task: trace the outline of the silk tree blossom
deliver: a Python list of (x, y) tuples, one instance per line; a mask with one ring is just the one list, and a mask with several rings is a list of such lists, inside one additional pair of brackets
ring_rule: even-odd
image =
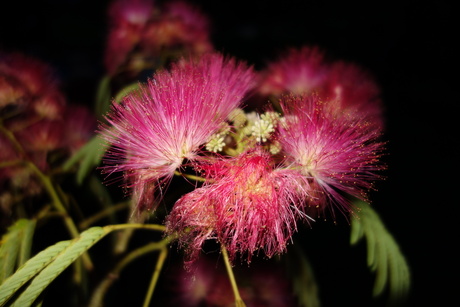
[(286, 246), (297, 228), (296, 221), (310, 219), (303, 211), (307, 197), (305, 187), (309, 180), (296, 170), (279, 168), (275, 167), (270, 154), (259, 147), (232, 158), (222, 158), (213, 163), (203, 163), (199, 166), (203, 171), (206, 181), (204, 185), (185, 195), (177, 201), (167, 219), (166, 225), (168, 233), (179, 233), (179, 244), (187, 247), (190, 261), (195, 260), (205, 241), (209, 239), (215, 239), (225, 246), (232, 262), (238, 253), (242, 256), (246, 254), (248, 263), (255, 252), (261, 250), (269, 257), (282, 253), (286, 250)]
[(210, 22), (208, 16), (202, 13), (198, 7), (185, 1), (179, 1), (175, 1), (165, 2), (160, 9), (161, 13), (148, 24), (143, 34), (141, 46), (147, 54), (161, 54), (162, 50), (169, 49), (176, 52), (182, 50), (188, 53), (197, 55), (213, 51), (214, 49), (210, 37)]
[(370, 122), (363, 120), (346, 116), (340, 117), (338, 111), (332, 111), (327, 101), (321, 101), (317, 95), (302, 96), (286, 96), (281, 99), (281, 105), (287, 119), (285, 124), (279, 126), (279, 140), (286, 158), (285, 163), (289, 168), (298, 169), (309, 179), (309, 204), (313, 207), (317, 207), (320, 211), (331, 207), (327, 204), (335, 204), (343, 213), (352, 210), (346, 196), (349, 195), (366, 200), (368, 191), (373, 188), (373, 182), (381, 177), (376, 172), (385, 168), (380, 159), (384, 144), (378, 140), (380, 133), (375, 129), (369, 129)]
[(105, 65), (109, 74), (114, 74), (119, 67), (126, 59), (128, 55), (141, 40), (143, 31), (149, 19), (153, 12), (154, 4), (154, 0), (115, 0), (110, 4), (109, 11), (109, 31), (105, 53)]
[(298, 49), (294, 48), (289, 49), (278, 59), (268, 63), (267, 67), (261, 72), (261, 81), (258, 90), (263, 97), (270, 96), (279, 97), (286, 94), (303, 95), (317, 93), (322, 99), (330, 101), (331, 111), (337, 110), (341, 113), (351, 117), (365, 117), (378, 129), (383, 128), (383, 108), (380, 95), (380, 89), (371, 74), (357, 65), (343, 61), (333, 61), (326, 58), (324, 53), (317, 47), (304, 46)]
[(277, 96), (288, 93), (298, 94), (311, 93), (316, 90), (324, 83), (327, 76), (328, 68), (325, 59), (324, 53), (317, 47), (309, 47), (305, 46), (300, 49), (292, 48), (283, 53), (278, 60), (268, 63), (267, 67), (261, 72), (261, 80), (259, 88), (260, 95), (273, 95)]
[[(139, 209), (154, 207), (155, 192), (170, 180), (174, 173), (182, 164), (185, 159), (192, 161), (199, 155), (202, 148), (221, 127), (232, 110), (238, 107), (245, 95), (253, 85), (253, 69), (232, 59), (216, 53), (204, 56), (198, 61), (186, 61), (173, 65), (170, 71), (165, 70), (157, 72), (137, 93), (126, 96), (121, 104), (113, 104), (112, 110), (106, 119), (113, 127), (102, 127), (103, 138), (111, 144), (105, 159), (105, 172), (111, 173), (123, 170), (128, 186), (133, 188), (133, 196)], [(227, 76), (226, 80), (221, 76)]]
[(321, 88), (320, 95), (326, 99), (331, 101), (332, 110), (346, 111), (347, 116), (354, 116), (364, 118), (371, 123), (373, 127), (380, 129), (384, 127), (383, 106), (380, 95), (380, 88), (375, 81), (373, 77), (369, 72), (354, 64), (341, 61), (336, 61), (331, 64), (326, 80)]

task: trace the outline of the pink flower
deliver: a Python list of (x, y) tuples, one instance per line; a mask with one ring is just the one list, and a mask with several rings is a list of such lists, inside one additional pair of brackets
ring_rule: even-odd
[(310, 206), (317, 207), (321, 210), (328, 208), (327, 204), (336, 204), (342, 212), (347, 212), (351, 209), (346, 195), (366, 199), (366, 192), (373, 187), (373, 181), (381, 177), (375, 173), (385, 167), (380, 161), (383, 143), (378, 141), (380, 134), (374, 129), (370, 128), (370, 123), (363, 119), (352, 117), (340, 116), (339, 111), (332, 111), (327, 101), (321, 101), (317, 95), (309, 96), (286, 96), (281, 99), (281, 105), (287, 119), (285, 125), (279, 125), (279, 141), (286, 157), (285, 164), (288, 168), (298, 169), (309, 179)]
[(278, 96), (286, 93), (301, 94), (310, 93), (318, 89), (323, 83), (327, 75), (327, 66), (325, 61), (323, 52), (317, 47), (304, 47), (300, 49), (291, 48), (283, 54), (279, 59), (268, 64), (267, 68), (262, 71), (263, 78), (259, 87), (259, 91), (261, 95), (273, 95)]
[(151, 68), (159, 60), (168, 62), (185, 54), (201, 55), (214, 50), (210, 39), (209, 22), (207, 16), (203, 14), (194, 6), (182, 1), (165, 2), (162, 6), (154, 6), (152, 0), (138, 0), (134, 1), (118, 0), (113, 3), (109, 9), (110, 28), (105, 55), (105, 64), (108, 72), (111, 76), (124, 71), (130, 74), (135, 74), (147, 68)]
[(320, 94), (324, 99), (332, 101), (338, 104), (334, 108), (340, 112), (346, 111), (351, 116), (364, 117), (373, 125), (377, 128), (383, 128), (383, 107), (380, 95), (380, 88), (374, 80), (370, 73), (366, 71), (354, 64), (339, 61), (331, 64), (324, 84), (321, 89)]
[(278, 97), (284, 94), (302, 95), (309, 94), (318, 94), (323, 100), (328, 100), (332, 110), (341, 113), (347, 113), (347, 116), (365, 117), (378, 129), (383, 127), (383, 110), (380, 98), (380, 89), (370, 74), (356, 65), (342, 61), (333, 62), (326, 60), (322, 51), (315, 47), (304, 47), (297, 49), (290, 49), (276, 61), (269, 63), (266, 69), (262, 71), (262, 78), (259, 88), (259, 93), (262, 97), (273, 95)]
[(48, 64), (29, 56), (19, 53), (0, 53), (0, 75), (5, 75), (19, 82), (27, 91), (30, 95), (37, 96), (41, 96), (46, 92), (56, 90), (59, 85), (54, 70)]
[(69, 150), (70, 154), (74, 153), (80, 148), (88, 142), (90, 138), (94, 135), (97, 127), (97, 122), (94, 115), (91, 113), (90, 109), (85, 106), (81, 105), (72, 104), (67, 106), (64, 115), (64, 122), (65, 120), (64, 129), (64, 136), (65, 147)]
[(221, 159), (213, 163), (200, 165), (207, 180), (204, 186), (185, 195), (177, 201), (167, 219), (167, 232), (171, 233), (178, 232), (180, 244), (187, 247), (190, 260), (195, 260), (205, 240), (216, 239), (225, 246), (231, 259), (235, 259), (236, 253), (247, 254), (247, 261), (251, 262), (252, 253), (261, 250), (269, 257), (284, 252), (287, 244), (296, 229), (296, 220), (308, 218), (302, 211), (307, 194), (303, 188), (307, 183), (307, 178), (296, 170), (280, 169), (274, 166), (270, 155), (259, 148), (242, 154), (233, 158)]
[[(161, 290), (165, 298), (165, 306), (185, 306), (189, 307), (198, 306), (235, 306), (234, 296), (225, 267), (219, 256), (213, 255), (204, 255), (194, 263), (191, 270), (185, 270), (182, 262), (170, 262), (165, 282)], [(247, 307), (265, 307), (269, 306), (282, 307), (298, 306), (290, 278), (286, 272), (284, 263), (277, 260), (263, 260), (251, 263), (251, 267), (234, 267), (234, 273), (237, 281), (240, 294)]]
[(28, 92), (27, 91), (22, 84), (8, 76), (3, 75), (0, 70), (0, 110), (8, 106), (11, 106), (17, 108), (24, 107), (27, 101)]
[(110, 26), (105, 54), (105, 65), (109, 74), (114, 74), (119, 67), (125, 62), (129, 54), (141, 40), (143, 30), (153, 12), (153, 0), (136, 0), (132, 1), (126, 0), (115, 0), (109, 8), (109, 22)]
[[(146, 85), (142, 85), (139, 92), (127, 96), (121, 104), (114, 104), (107, 120), (113, 127), (103, 127), (103, 137), (112, 145), (106, 157), (106, 172), (124, 171), (128, 181), (127, 185), (134, 188), (134, 196), (140, 209), (153, 207), (154, 193), (158, 188), (167, 183), (185, 159), (194, 160), (199, 153), (200, 149), (221, 126), (233, 109), (238, 107), (247, 92), (253, 85), (253, 70), (242, 63), (237, 63), (233, 58), (226, 58), (219, 54), (209, 54), (197, 61), (173, 65), (170, 71), (158, 71)], [(222, 76), (229, 77), (224, 80)]]
[(201, 54), (213, 51), (213, 46), (210, 39), (209, 21), (207, 16), (202, 13), (198, 8), (184, 1), (172, 1), (165, 4), (159, 17), (148, 25), (143, 33), (142, 46), (146, 53), (157, 53), (166, 49), (173, 50), (177, 49), (182, 50), (186, 50), (186, 53), (195, 54)]

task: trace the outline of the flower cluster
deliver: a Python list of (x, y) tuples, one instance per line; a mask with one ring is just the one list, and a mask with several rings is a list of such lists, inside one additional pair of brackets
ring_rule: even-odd
[(261, 79), (258, 89), (258, 93), (263, 98), (273, 97), (278, 98), (285, 94), (315, 94), (332, 105), (331, 110), (350, 116), (365, 117), (373, 125), (380, 129), (384, 126), (383, 107), (380, 97), (380, 90), (370, 73), (357, 65), (343, 61), (327, 59), (325, 52), (317, 47), (304, 46), (297, 49), (291, 48), (284, 52), (278, 59), (267, 64), (266, 68), (261, 71)]
[(0, 53), (0, 109), (2, 128), (9, 132), (0, 134), (0, 160), (3, 166), (0, 170), (0, 181), (2, 202), (6, 208), (17, 195), (12, 195), (12, 191), (17, 194), (27, 197), (39, 194), (42, 190), (30, 168), (24, 165), (24, 160), (32, 162), (43, 172), (48, 172), (57, 164), (74, 153), (93, 136), (97, 123), (91, 111), (82, 105), (68, 103), (59, 86), (58, 80), (52, 68), (48, 65), (37, 59), (18, 53)]
[(150, 209), (155, 206), (154, 199), (155, 192), (163, 188), (182, 164), (184, 160), (193, 161), (197, 159), (202, 145), (207, 143), (215, 133), (219, 131), (233, 109), (238, 107), (242, 99), (253, 85), (254, 74), (251, 68), (232, 59), (227, 59), (219, 54), (209, 54), (198, 60), (192, 60), (176, 63), (169, 72), (165, 70), (157, 72), (153, 78), (137, 92), (128, 96), (119, 104), (114, 104), (112, 111), (106, 119), (111, 124), (103, 129), (105, 138), (112, 146), (106, 158), (107, 165), (104, 169), (108, 172), (125, 171), (129, 187), (133, 187), (138, 209)]
[[(0, 305), (11, 304), (25, 306), (38, 303), (40, 293), (75, 260), (73, 280), (92, 297), (70, 297), (73, 305), (99, 306), (113, 302), (124, 305), (116, 293), (107, 291), (125, 266), (142, 255), (155, 251), (157, 262), (143, 306), (148, 305), (172, 243), (179, 246), (181, 270), (163, 272), (170, 281), (161, 285), (172, 294), (172, 304), (196, 306), (244, 305), (243, 299), (251, 306), (318, 305), (318, 293), (313, 274), (302, 246), (290, 246), (303, 225), (314, 227), (318, 219), (338, 221), (339, 217), (351, 224), (351, 244), (365, 237), (369, 252), (368, 265), (377, 275), (374, 294), (382, 294), (388, 282), (390, 295), (402, 296), (408, 292), (410, 274), (404, 257), (370, 205), (370, 192), (386, 167), (381, 158), (385, 153), (385, 142), (382, 137), (385, 127), (380, 90), (372, 76), (358, 65), (330, 58), (317, 46), (306, 46), (287, 49), (258, 69), (250, 63), (218, 50), (212, 45), (210, 19), (199, 10), (185, 1), (113, 0), (108, 7), (106, 46), (102, 53), (105, 69), (98, 85), (92, 111), (66, 97), (56, 74), (48, 64), (17, 52), (0, 52), (0, 227), (3, 231), (0, 248)], [(219, 249), (228, 275), (228, 280), (200, 252)], [(60, 228), (67, 230), (67, 238), (41, 251), (36, 251), (36, 240), (61, 238)], [(96, 258), (87, 250), (110, 232), (118, 232), (116, 240), (108, 240)], [(237, 268), (235, 275), (245, 281), (238, 291), (232, 267), (239, 260), (252, 266)], [(106, 275), (94, 282), (89, 273), (98, 265), (107, 270)], [(117, 181), (127, 194), (116, 195), (107, 185)], [(150, 230), (152, 235), (133, 236), (136, 229)], [(133, 305), (133, 295), (121, 294)], [(56, 305), (70, 305), (60, 300)], [(67, 288), (66, 282), (56, 289)], [(27, 274), (32, 266), (35, 274)]]
[[(181, 170), (192, 169), (204, 184), (177, 200), (166, 220), (167, 234), (178, 234), (180, 245), (186, 247), (190, 261), (196, 259), (205, 241), (214, 238), (227, 249), (232, 260), (238, 255), (246, 255), (249, 263), (254, 253), (261, 251), (268, 257), (283, 253), (297, 228), (297, 220), (309, 221), (328, 210), (335, 216), (335, 207), (347, 216), (353, 209), (350, 204), (350, 197), (365, 199), (375, 180), (380, 178), (378, 172), (385, 167), (380, 161), (384, 143), (380, 141), (381, 127), (373, 122), (365, 107), (351, 110), (341, 97), (328, 98), (319, 91), (290, 92), (276, 97), (279, 110), (266, 106), (264, 112), (244, 112), (242, 100), (249, 104), (254, 93), (263, 86), (263, 74), (219, 53), (208, 53), (196, 59), (182, 58), (168, 70), (159, 70), (146, 85), (141, 85), (140, 90), (126, 96), (120, 104), (114, 104), (107, 118), (110, 125), (103, 126), (103, 137), (112, 145), (106, 156), (104, 170), (110, 173), (123, 170), (129, 188), (133, 189), (137, 210), (157, 208), (157, 193), (165, 193), (167, 185), (175, 174), (186, 176)], [(284, 73), (289, 82), (301, 84), (313, 78), (318, 90), (328, 77), (326, 69), (315, 68), (292, 72), (288, 69)], [(366, 102), (372, 110), (374, 101), (370, 99)], [(315, 62), (320, 61), (316, 53)]]
[(174, 1), (157, 4), (151, 0), (122, 0), (112, 2), (109, 11), (110, 30), (108, 36), (105, 58), (107, 72), (112, 76), (123, 72), (128, 74), (135, 75), (141, 71), (152, 66), (152, 62), (165, 61), (171, 58), (173, 59), (184, 52), (197, 55), (212, 51), (213, 47), (210, 41), (209, 30), (209, 22), (206, 16), (192, 5), (183, 1)]

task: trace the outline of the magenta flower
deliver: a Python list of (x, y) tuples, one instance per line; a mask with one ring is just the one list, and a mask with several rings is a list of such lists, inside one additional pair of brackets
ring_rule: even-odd
[[(195, 262), (190, 270), (185, 270), (182, 262), (173, 262), (168, 264), (168, 273), (163, 284), (162, 292), (165, 296), (165, 306), (185, 306), (189, 307), (208, 306), (235, 306), (234, 294), (225, 267), (218, 262), (219, 255), (204, 255)], [(240, 294), (247, 307), (284, 306), (282, 307), (298, 306), (290, 278), (285, 271), (285, 267), (283, 262), (276, 260), (268, 261), (264, 260), (251, 263), (250, 267), (243, 267), (235, 268), (234, 273), (237, 280)]]
[(326, 204), (336, 204), (342, 212), (347, 212), (351, 209), (346, 195), (366, 199), (366, 194), (373, 186), (373, 181), (381, 177), (375, 173), (385, 167), (380, 161), (383, 143), (378, 140), (380, 134), (374, 129), (369, 129), (370, 123), (354, 117), (340, 116), (338, 111), (332, 111), (327, 101), (322, 101), (316, 96), (286, 96), (280, 100), (287, 119), (285, 124), (279, 126), (279, 141), (286, 157), (285, 164), (288, 168), (299, 169), (309, 180), (308, 189), (310, 197), (309, 203), (313, 207), (318, 207), (321, 211), (325, 208), (331, 208)]
[(269, 63), (261, 73), (262, 77), (258, 90), (262, 97), (273, 95), (279, 97), (284, 94), (302, 95), (317, 94), (324, 100), (328, 100), (332, 110), (341, 113), (347, 112), (347, 116), (365, 117), (378, 129), (383, 127), (383, 108), (380, 95), (380, 89), (369, 72), (354, 64), (341, 61), (331, 61), (325, 58), (324, 53), (318, 48), (305, 46), (299, 49), (290, 48), (277, 60)]
[(97, 122), (94, 115), (92, 114), (90, 109), (85, 106), (79, 105), (71, 104), (66, 107), (64, 115), (64, 122), (65, 146), (72, 155), (79, 150), (82, 146), (86, 144), (95, 133), (97, 126)]
[(321, 88), (320, 95), (325, 99), (335, 103), (334, 109), (340, 112), (346, 111), (349, 116), (363, 117), (378, 129), (384, 127), (383, 112), (383, 106), (380, 95), (380, 88), (374, 80), (371, 74), (358, 66), (354, 64), (348, 63), (341, 61), (331, 63), (327, 78)]
[(113, 127), (102, 127), (104, 137), (112, 146), (106, 156), (105, 172), (124, 171), (128, 187), (133, 187), (134, 197), (140, 208), (153, 208), (154, 193), (161, 185), (167, 183), (185, 159), (193, 161), (199, 155), (200, 149), (221, 126), (233, 109), (238, 107), (248, 90), (253, 86), (253, 70), (244, 64), (218, 54), (209, 54), (194, 62), (186, 62), (174, 65), (170, 71), (159, 71), (146, 85), (142, 85), (139, 92), (128, 95), (121, 104), (114, 104), (107, 120)]
[(211, 41), (210, 36), (209, 18), (199, 10), (199, 8), (185, 1), (172, 1), (165, 2), (158, 17), (148, 24), (143, 34), (141, 45), (146, 54), (157, 54), (165, 50), (184, 52), (187, 54), (199, 55), (208, 52), (212, 52), (214, 48)]
[(130, 53), (141, 40), (142, 32), (153, 12), (154, 6), (152, 0), (116, 0), (109, 6), (109, 31), (107, 39), (107, 44), (105, 52), (105, 65), (109, 74), (113, 75), (116, 71), (126, 60)]
[(310, 93), (317, 90), (324, 83), (328, 70), (324, 57), (324, 53), (317, 47), (305, 47), (298, 49), (292, 48), (288, 50), (277, 60), (269, 63), (267, 67), (262, 72), (262, 79), (259, 88), (260, 95), (273, 95), (278, 96), (286, 93), (301, 94)]
[(296, 220), (308, 218), (303, 212), (304, 203), (307, 196), (303, 188), (307, 183), (306, 177), (296, 170), (274, 168), (272, 157), (267, 153), (259, 148), (242, 154), (234, 158), (222, 159), (210, 164), (203, 164), (199, 167), (204, 171), (207, 182), (204, 186), (185, 195), (177, 201), (167, 219), (167, 232), (172, 233), (178, 232), (180, 244), (187, 247), (190, 260), (195, 260), (205, 240), (210, 239), (216, 239), (227, 248), (231, 260), (235, 259), (236, 253), (247, 254), (247, 261), (251, 262), (252, 253), (261, 250), (269, 257), (284, 252), (288, 241), (296, 230)]

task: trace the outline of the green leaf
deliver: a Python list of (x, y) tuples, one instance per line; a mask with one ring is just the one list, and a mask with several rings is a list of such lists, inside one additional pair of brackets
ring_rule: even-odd
[[(81, 184), (91, 171), (100, 164), (105, 151), (109, 144), (101, 137), (98, 135), (96, 135), (90, 140), (65, 162), (62, 167), (64, 171), (69, 171), (80, 162), (80, 165), (77, 171), (77, 183)], [(137, 90), (139, 87), (139, 83), (134, 83), (125, 87), (119, 91), (114, 100), (115, 104), (121, 101), (123, 97), (124, 97), (131, 92)], [(101, 86), (105, 85), (101, 80)]]
[(369, 267), (376, 275), (376, 279), (374, 284), (373, 295), (378, 296), (382, 294), (388, 285), (389, 289), (389, 299), (395, 301), (403, 299), (407, 296), (410, 288), (410, 272), (409, 267), (404, 256), (401, 252), (397, 243), (384, 225), (377, 213), (373, 210), (369, 204), (361, 201), (355, 201), (354, 203), (359, 209), (356, 216), (353, 216), (351, 226), (351, 235), (350, 240), (351, 244), (357, 244), (362, 238), (366, 237), (367, 247), (367, 263)]
[(64, 171), (68, 171), (78, 163), (80, 163), (80, 166), (77, 171), (77, 183), (81, 184), (88, 174), (97, 167), (100, 163), (105, 151), (107, 144), (99, 135), (96, 135), (83, 146), (71, 157), (64, 163), (63, 168)]
[(114, 103), (120, 103), (123, 98), (130, 93), (139, 89), (139, 83), (137, 82), (128, 85), (121, 89), (116, 95), (114, 99)]
[(83, 253), (85, 252), (98, 241), (107, 233), (102, 227), (93, 227), (82, 233), (79, 238), (72, 240), (70, 245), (65, 249), (45, 268), (35, 277), (27, 288), (19, 297), (12, 306), (28, 306), (33, 303), (43, 290), (60, 274)]
[(32, 238), (35, 226), (35, 220), (21, 219), (8, 228), (8, 232), (2, 236), (2, 244), (0, 247), (0, 284), (8, 277), (13, 274), (14, 270), (25, 262), (29, 258), (32, 241)]
[(110, 76), (104, 76), (100, 81), (98, 87), (96, 95), (95, 107), (95, 111), (96, 115), (99, 120), (102, 120), (104, 114), (109, 111), (109, 109), (111, 101), (111, 92), (110, 83), (111, 81)]
[(319, 293), (317, 284), (312, 267), (305, 254), (301, 248), (294, 244), (286, 255), (285, 257), (288, 271), (290, 276), (291, 276), (293, 289), (294, 293), (298, 299), (299, 306), (306, 307), (319, 307), (320, 305)]
[(17, 290), (31, 279), (40, 271), (56, 258), (56, 256), (72, 243), (70, 241), (63, 241), (51, 246), (39, 253), (28, 261), (11, 276), (2, 284), (0, 286), (0, 306), (2, 306)]
[(24, 227), (23, 227), (18, 260), (17, 265), (18, 263), (18, 267), (21, 266), (30, 258), (32, 245), (33, 241), (33, 235), (35, 230), (36, 222), (35, 220), (23, 220)]

